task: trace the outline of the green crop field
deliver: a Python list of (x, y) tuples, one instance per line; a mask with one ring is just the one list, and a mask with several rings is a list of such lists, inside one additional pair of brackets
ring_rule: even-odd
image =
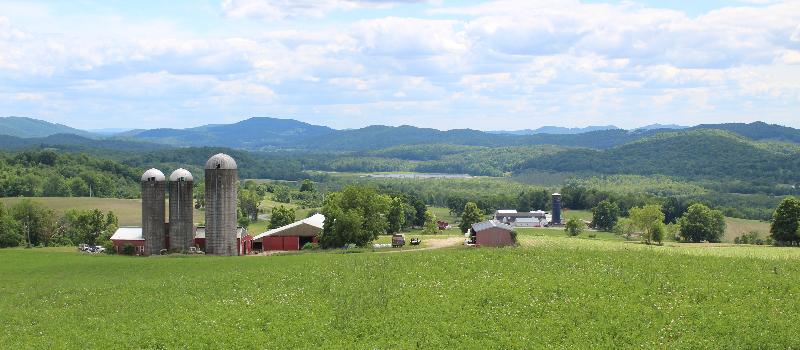
[(670, 244), (656, 247), (607, 239), (589, 239), (540, 234), (542, 230), (524, 230), (521, 248), (451, 248), (392, 254), (365, 253), (318, 253), (253, 257), (159, 257), (143, 258), (81, 254), (65, 248), (0, 249), (0, 343), (5, 348), (526, 348), (548, 347), (573, 348), (797, 348), (800, 344), (795, 332), (800, 321), (800, 249), (772, 247)]
[[(76, 197), (28, 197), (33, 201), (53, 210), (59, 215), (70, 209), (77, 209), (81, 210), (94, 209), (99, 209), (103, 211), (112, 211), (118, 216), (120, 226), (141, 226), (141, 199), (127, 199)], [(10, 198), (0, 198), (0, 202), (8, 206), (10, 206), (20, 201), (25, 197), (12, 197)], [(199, 210), (194, 210), (194, 222), (199, 223), (204, 222), (204, 213)], [(168, 203), (165, 208), (168, 212)]]

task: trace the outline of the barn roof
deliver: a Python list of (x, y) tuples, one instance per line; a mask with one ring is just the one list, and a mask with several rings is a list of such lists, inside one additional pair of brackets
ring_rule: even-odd
[(489, 220), (482, 222), (473, 224), (472, 229), (476, 232), (478, 232), (497, 227), (509, 231), (513, 231), (512, 226), (503, 223), (497, 220)]
[(119, 227), (115, 232), (110, 239), (113, 240), (144, 240), (143, 232), (141, 227)]
[(325, 216), (321, 214), (315, 214), (310, 217), (275, 229), (270, 230), (253, 237), (253, 240), (257, 240), (269, 236), (316, 236), (319, 231), (323, 229), (325, 218)]

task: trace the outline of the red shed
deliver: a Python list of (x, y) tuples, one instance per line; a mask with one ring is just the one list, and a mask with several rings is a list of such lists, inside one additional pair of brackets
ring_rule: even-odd
[(253, 238), (253, 245), (255, 250), (261, 249), (265, 251), (270, 250), (299, 250), (307, 243), (317, 243), (317, 237), (321, 232), (323, 228), (325, 217), (321, 214), (316, 214), (308, 218), (259, 234)]
[(482, 246), (497, 247), (506, 246), (511, 246), (515, 244), (514, 240), (512, 236), (513, 227), (496, 220), (489, 220), (472, 225), (471, 235), (475, 237), (475, 246)]

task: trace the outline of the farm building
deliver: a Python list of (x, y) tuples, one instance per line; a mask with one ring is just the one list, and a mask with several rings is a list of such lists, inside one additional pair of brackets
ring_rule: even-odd
[[(252, 244), (253, 238), (248, 234), (246, 229), (242, 227), (237, 227), (236, 232), (236, 237), (237, 255), (246, 255), (252, 253)], [(206, 227), (202, 226), (197, 226), (194, 237), (194, 245), (202, 251), (206, 251)]]
[(254, 249), (267, 251), (270, 250), (300, 250), (305, 243), (317, 243), (317, 237), (323, 229), (325, 216), (321, 214), (315, 214), (310, 217), (278, 228), (267, 231), (258, 235), (253, 238)]
[(497, 220), (489, 220), (479, 223), (473, 224), (469, 234), (474, 238), (475, 246), (484, 246), (493, 247), (510, 246), (515, 244), (512, 234), (513, 228), (512, 226), (501, 222)]
[(514, 227), (541, 227), (547, 225), (547, 213), (543, 211), (517, 212), (517, 210), (497, 210), (495, 214), (495, 220), (508, 224)]
[(124, 246), (129, 245), (134, 246), (136, 254), (144, 254), (145, 248), (145, 240), (142, 228), (140, 227), (120, 227), (115, 232), (110, 239), (113, 243), (114, 249), (117, 253), (121, 253)]

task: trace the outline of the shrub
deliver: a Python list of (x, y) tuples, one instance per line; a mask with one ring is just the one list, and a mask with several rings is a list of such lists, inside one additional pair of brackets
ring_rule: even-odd
[(765, 241), (759, 237), (761, 235), (756, 231), (752, 231), (735, 238), (734, 241), (735, 244), (750, 244), (763, 245)]
[(592, 238), (596, 238), (596, 233), (592, 233), (587, 235), (589, 236), (587, 237)]
[(134, 246), (130, 244), (127, 244), (123, 246), (122, 250), (122, 254), (127, 255), (135, 255), (136, 251), (135, 247)]
[(566, 233), (570, 236), (576, 236), (580, 234), (584, 229), (585, 225), (582, 221), (574, 217), (569, 219), (565, 225), (565, 229)]
[(304, 250), (314, 250), (318, 248), (318, 244), (316, 243), (308, 242), (304, 244), (301, 249)]

